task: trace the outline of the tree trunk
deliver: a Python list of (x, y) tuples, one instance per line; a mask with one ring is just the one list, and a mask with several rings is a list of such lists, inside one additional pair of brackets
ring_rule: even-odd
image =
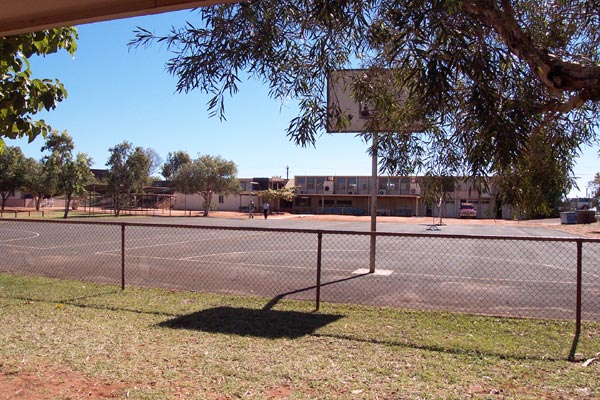
[(117, 194), (114, 198), (114, 215), (118, 217), (120, 213), (120, 196)]
[(68, 218), (69, 209), (72, 198), (72, 196), (67, 194), (65, 204), (64, 214), (63, 218), (65, 219)]
[(205, 201), (204, 204), (204, 217), (208, 217), (211, 203), (211, 197), (212, 197), (211, 193), (206, 194), (208, 195), (202, 195), (202, 198), (203, 196)]
[(5, 207), (5, 203), (8, 198), (10, 194), (10, 192), (2, 192), (1, 194), (2, 202), (1, 206), (1, 210), (4, 211)]

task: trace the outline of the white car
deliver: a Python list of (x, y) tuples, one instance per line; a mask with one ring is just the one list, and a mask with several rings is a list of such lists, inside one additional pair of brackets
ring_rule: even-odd
[(476, 218), (477, 216), (477, 211), (472, 203), (462, 203), (459, 209), (459, 218)]

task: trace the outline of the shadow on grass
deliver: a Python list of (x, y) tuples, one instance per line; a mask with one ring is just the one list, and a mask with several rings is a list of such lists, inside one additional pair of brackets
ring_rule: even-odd
[(279, 338), (289, 338), (293, 339), (312, 334), (318, 329), (345, 317), (343, 315), (307, 313), (291, 311), (264, 310), (228, 307), (216, 307), (185, 315), (159, 323), (158, 326), (176, 329), (196, 330), (206, 332), (258, 337), (274, 339)]
[[(283, 299), (287, 296), (304, 292), (317, 289), (317, 286), (310, 286), (302, 289), (295, 290), (280, 294), (271, 299), (263, 308), (263, 310), (270, 310), (276, 305)], [(370, 275), (370, 273), (362, 273), (364, 274), (359, 274), (351, 277), (345, 278), (323, 283), (319, 287), (323, 287), (356, 279)]]
[[(178, 314), (171, 313), (160, 311), (153, 311), (134, 308), (130, 308), (119, 306), (112, 306), (105, 304), (89, 304), (75, 300), (83, 300), (91, 298), (122, 293), (121, 289), (109, 292), (105, 292), (97, 294), (72, 298), (54, 299), (41, 299), (32, 297), (12, 295), (8, 296), (4, 296), (0, 295), (0, 299), (4, 298), (23, 301), (30, 303), (60, 304), (83, 308), (121, 312), (126, 312), (140, 314), (162, 316), (177, 316)], [(11, 305), (0, 306), (0, 308), (12, 306)]]
[(316, 333), (312, 336), (319, 338), (324, 338), (335, 339), (360, 343), (373, 344), (387, 346), (399, 347), (414, 350), (466, 356), (489, 357), (493, 357), (504, 360), (525, 361), (529, 360), (546, 361), (568, 361), (568, 357), (550, 357), (546, 355), (524, 354), (518, 354), (507, 352), (502, 352), (501, 349), (493, 350), (483, 350), (478, 347), (478, 343), (474, 342), (472, 349), (468, 346), (462, 347), (453, 347), (449, 345), (420, 343), (412, 341), (408, 338), (405, 340), (388, 340), (371, 338), (367, 339), (345, 334), (322, 334)]

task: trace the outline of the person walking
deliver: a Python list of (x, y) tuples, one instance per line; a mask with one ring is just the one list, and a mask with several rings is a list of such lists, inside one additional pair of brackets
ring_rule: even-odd
[(266, 201), (263, 205), (263, 209), (264, 219), (266, 220), (268, 216), (269, 210), (269, 203), (267, 202)]
[(249, 217), (249, 219), (253, 219), (254, 218), (253, 213), (255, 208), (255, 204), (253, 200), (250, 200), (248, 207)]

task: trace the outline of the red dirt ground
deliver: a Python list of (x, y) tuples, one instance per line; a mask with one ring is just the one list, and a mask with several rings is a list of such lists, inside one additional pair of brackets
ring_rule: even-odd
[(43, 400), (66, 399), (72, 400), (81, 399), (101, 399), (122, 398), (126, 396), (125, 387), (130, 386), (123, 383), (111, 383), (92, 378), (66, 368), (49, 365), (43, 365), (27, 366), (27, 370), (11, 367), (6, 367), (0, 359), (0, 400), (24, 399), (29, 400)]

